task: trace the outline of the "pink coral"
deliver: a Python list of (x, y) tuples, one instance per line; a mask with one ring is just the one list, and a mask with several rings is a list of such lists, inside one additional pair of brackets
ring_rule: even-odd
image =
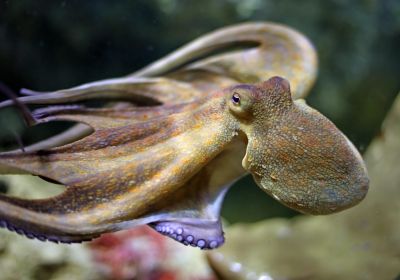
[[(100, 271), (106, 278), (111, 279), (123, 280), (130, 279), (167, 280), (189, 279), (202, 280), (210, 280), (214, 279), (210, 271), (203, 271), (198, 275), (199, 271), (189, 270), (190, 274), (188, 276), (188, 260), (183, 257), (181, 266), (171, 266), (170, 260), (189, 251), (194, 253), (188, 257), (199, 258), (198, 250), (190, 251), (195, 249), (190, 249), (174, 242), (156, 232), (147, 226), (141, 226), (132, 229), (104, 235), (90, 243), (89, 247), (93, 255), (94, 260)], [(196, 262), (194, 259), (189, 261)]]

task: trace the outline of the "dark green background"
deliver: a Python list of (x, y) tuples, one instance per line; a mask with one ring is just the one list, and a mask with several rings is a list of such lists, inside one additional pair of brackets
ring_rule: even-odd
[[(286, 24), (306, 34), (316, 46), (320, 60), (320, 71), (317, 83), (308, 99), (309, 103), (330, 118), (363, 151), (374, 136), (378, 134), (381, 122), (400, 88), (400, 0), (323, 1), (313, 0), (298, 1), (294, 0), (267, 1), (257, 0), (232, 0), (228, 1), (202, 0), (176, 1), (172, 0), (114, 1), (52, 1), (18, 0), (19, 1), (0, 1), (0, 79), (16, 91), (22, 87), (46, 91), (69, 87), (95, 80), (125, 75), (170, 52), (185, 43), (211, 30), (231, 24), (247, 21), (272, 21)], [(232, 189), (224, 206), (224, 216), (231, 221), (251, 221), (274, 216), (289, 216), (294, 213), (270, 199), (253, 184), (251, 178), (246, 178)], [(18, 116), (8, 109), (0, 111), (0, 146), (4, 149), (15, 146), (15, 133), (21, 136), (26, 145), (58, 131), (62, 128), (54, 124), (44, 127), (25, 129)]]

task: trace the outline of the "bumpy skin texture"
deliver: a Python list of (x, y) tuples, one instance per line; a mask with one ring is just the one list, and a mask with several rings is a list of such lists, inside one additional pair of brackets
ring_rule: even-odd
[[(62, 194), (48, 199), (30, 200), (0, 195), (0, 225), (31, 238), (61, 242), (79, 242), (92, 239), (103, 233), (122, 229), (141, 224), (148, 224), (156, 230), (184, 244), (211, 250), (225, 242), (219, 214), (224, 195), (232, 183), (249, 171), (261, 188), (286, 205), (301, 212), (315, 214), (328, 214), (348, 208), (362, 200), (368, 190), (368, 177), (360, 155), (350, 142), (330, 121), (298, 99), (305, 96), (314, 81), (316, 72), (316, 56), (312, 45), (300, 34), (286, 27), (268, 23), (251, 23), (221, 29), (198, 39), (168, 56), (129, 76), (86, 84), (75, 88), (46, 93), (23, 90), (25, 96), (17, 99), (24, 104), (64, 104), (60, 106), (43, 107), (34, 112), (37, 123), (59, 120), (71, 120), (86, 124), (92, 128), (78, 126), (60, 135), (27, 148), (25, 152), (15, 151), (0, 154), (0, 173), (29, 173), (58, 181), (67, 188)], [(65, 105), (94, 98), (103, 98), (124, 103), (103, 108), (87, 108), (83, 106)], [(0, 106), (9, 106), (13, 102), (5, 101)]]

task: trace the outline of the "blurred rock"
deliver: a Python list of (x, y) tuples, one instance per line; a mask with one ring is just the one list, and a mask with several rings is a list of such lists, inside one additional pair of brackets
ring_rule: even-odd
[(223, 279), (385, 279), (393, 279), (400, 274), (400, 104), (400, 95), (396, 101), (383, 126), (382, 134), (373, 141), (365, 156), (371, 180), (370, 190), (365, 200), (359, 205), (336, 215), (313, 217), (298, 217), (290, 220), (284, 219), (274, 219), (254, 224), (238, 224), (229, 228), (226, 233), (227, 243), (221, 249), (208, 253), (210, 264)]

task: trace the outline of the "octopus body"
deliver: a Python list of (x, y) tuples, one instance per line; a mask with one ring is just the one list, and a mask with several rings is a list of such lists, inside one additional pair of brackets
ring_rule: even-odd
[[(235, 181), (249, 173), (263, 190), (284, 204), (303, 213), (328, 214), (351, 207), (363, 199), (368, 189), (368, 176), (361, 157), (349, 140), (326, 118), (302, 101), (315, 80), (317, 65), (315, 50), (303, 35), (287, 27), (270, 23), (247, 23), (215, 31), (198, 39), (143, 69), (125, 77), (94, 82), (70, 89), (40, 93), (28, 90), (21, 91), (25, 96), (2, 102), (0, 108), (16, 103), (44, 105), (32, 113), (35, 123), (63, 120), (74, 121), (80, 123), (68, 131), (19, 151), (0, 153), (0, 174), (32, 174), (55, 181), (65, 186), (65, 191), (59, 195), (45, 199), (32, 200), (0, 195), (0, 225), (27, 237), (58, 242), (80, 242), (95, 238), (102, 234), (144, 224), (184, 244), (206, 249), (215, 249), (224, 243), (220, 212), (225, 193)], [(114, 101), (103, 108), (92, 108), (77, 104), (83, 101), (99, 98)]]

